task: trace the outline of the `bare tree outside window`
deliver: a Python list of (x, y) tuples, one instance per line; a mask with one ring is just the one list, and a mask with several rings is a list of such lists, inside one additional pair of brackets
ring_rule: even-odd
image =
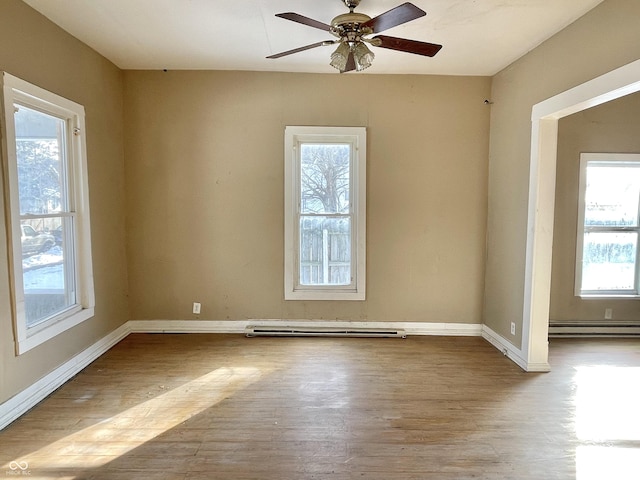
[(349, 192), (350, 148), (348, 144), (341, 145), (315, 144), (301, 144), (301, 197), (303, 213), (348, 213), (350, 205)]

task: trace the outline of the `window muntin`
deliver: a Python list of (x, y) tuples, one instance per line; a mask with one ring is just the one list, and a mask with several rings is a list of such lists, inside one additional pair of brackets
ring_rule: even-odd
[(285, 180), (285, 299), (325, 299), (364, 300), (365, 255), (365, 176), (366, 140), (365, 129), (358, 127), (287, 127), (285, 135)]
[(622, 296), (635, 297), (639, 295), (638, 280), (639, 275), (638, 254), (640, 226), (640, 155), (630, 154), (581, 154), (581, 169), (576, 272), (576, 296)]
[(84, 137), (84, 107), (7, 74), (2, 74), (4, 119), (6, 184), (9, 195), (6, 216), (11, 239), (11, 288), (17, 353), (22, 353), (94, 315), (94, 300), (90, 245), (89, 214)]

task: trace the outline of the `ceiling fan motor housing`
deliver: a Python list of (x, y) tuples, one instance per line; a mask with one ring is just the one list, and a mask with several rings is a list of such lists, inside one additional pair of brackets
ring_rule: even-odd
[(372, 29), (368, 27), (362, 27), (363, 24), (371, 20), (370, 16), (364, 14), (352, 12), (340, 15), (334, 18), (331, 23), (331, 33), (339, 38), (349, 41), (361, 40), (359, 37), (373, 33)]

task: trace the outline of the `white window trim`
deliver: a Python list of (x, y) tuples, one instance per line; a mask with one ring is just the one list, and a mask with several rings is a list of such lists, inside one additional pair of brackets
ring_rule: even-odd
[[(285, 130), (285, 196), (284, 283), (284, 300), (365, 300), (366, 272), (366, 127), (327, 127), (287, 126)], [(299, 252), (297, 219), (299, 206), (298, 165), (296, 149), (301, 141), (317, 141), (328, 137), (336, 137), (349, 138), (355, 147), (353, 151), (351, 185), (353, 201), (351, 207), (355, 220), (352, 226), (352, 251), (351, 264), (353, 280), (350, 286), (328, 286), (324, 285), (312, 286), (298, 286), (298, 257)]]
[[(581, 287), (582, 283), (582, 276), (584, 237), (584, 224), (587, 166), (589, 162), (616, 163), (640, 163), (640, 154), (624, 153), (580, 153), (580, 164), (578, 214), (576, 248), (575, 284), (574, 289), (575, 296), (585, 299), (640, 299), (640, 292), (637, 291), (640, 286), (640, 280), (638, 277), (640, 273), (640, 265), (636, 265), (635, 279), (636, 287), (636, 291), (582, 291)], [(639, 239), (638, 246), (640, 249), (640, 226), (634, 229), (639, 231)], [(640, 262), (640, 254), (636, 258), (636, 262)]]
[[(19, 355), (39, 345), (86, 320), (94, 316), (95, 300), (92, 264), (87, 165), (85, 134), (85, 112), (83, 106), (6, 73), (2, 71), (2, 110), (4, 115), (3, 148), (5, 182), (5, 196), (8, 200), (6, 207), (6, 224), (10, 241), (8, 245), (10, 260), (10, 279), (16, 352)], [(27, 329), (25, 317), (22, 263), (20, 239), (19, 189), (10, 187), (17, 185), (17, 168), (15, 130), (13, 115), (15, 102), (23, 104), (67, 119), (74, 134), (69, 136), (68, 145), (72, 173), (67, 180), (74, 183), (68, 187), (74, 196), (75, 226), (75, 249), (76, 305), (68, 310), (34, 327)]]

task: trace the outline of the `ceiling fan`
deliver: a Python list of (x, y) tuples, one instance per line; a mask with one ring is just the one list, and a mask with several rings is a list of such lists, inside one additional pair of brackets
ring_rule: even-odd
[(342, 0), (351, 12), (336, 16), (329, 25), (293, 12), (281, 13), (275, 16), (326, 31), (338, 38), (334, 40), (326, 40), (269, 56), (267, 58), (274, 59), (322, 46), (338, 44), (337, 49), (332, 53), (330, 65), (337, 69), (342, 73), (353, 71), (360, 71), (370, 67), (375, 56), (366, 44), (378, 47), (420, 55), (432, 57), (441, 49), (442, 45), (382, 35), (378, 35), (371, 38), (369, 36), (427, 15), (424, 11), (409, 2), (400, 5), (373, 18), (361, 13), (353, 12), (361, 0)]

